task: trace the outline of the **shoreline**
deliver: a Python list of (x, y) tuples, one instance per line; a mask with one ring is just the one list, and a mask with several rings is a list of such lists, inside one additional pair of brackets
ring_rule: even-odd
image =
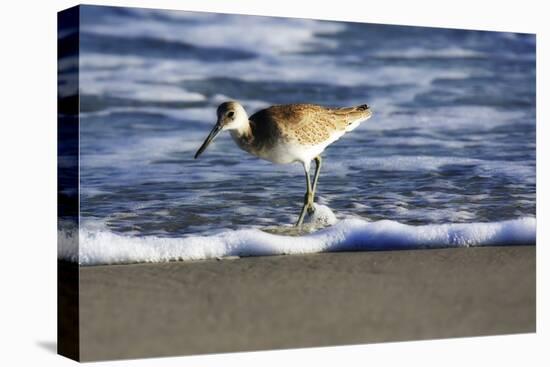
[[(231, 256), (247, 257), (252, 256), (302, 255), (326, 252), (349, 251), (387, 251), (470, 247), (532, 245), (536, 244), (536, 219), (531, 216), (495, 222), (410, 225), (390, 220), (370, 222), (359, 218), (342, 220), (333, 225), (312, 233), (296, 236), (269, 233), (256, 228), (244, 228), (236, 230), (226, 229), (211, 235), (193, 235), (181, 237), (132, 236), (106, 231), (81, 228), (76, 232), (58, 230), (59, 245), (58, 250), (58, 258), (73, 261), (79, 261), (81, 265), (148, 263), (210, 259)], [(73, 240), (78, 237), (78, 244)]]
[[(100, 267), (123, 266), (146, 265), (155, 265), (179, 263), (190, 264), (196, 264), (212, 262), (229, 261), (260, 258), (293, 257), (338, 254), (371, 253), (402, 252), (429, 251), (445, 250), (485, 248), (509, 248), (536, 247), (536, 244), (527, 243), (529, 244), (516, 244), (512, 245), (506, 244), (484, 245), (478, 245), (455, 247), (445, 247), (447, 246), (435, 247), (400, 248), (375, 249), (361, 250), (341, 250), (313, 252), (311, 253), (263, 255), (231, 255), (212, 258), (196, 259), (179, 259), (155, 261), (130, 262), (126, 263), (122, 262), (118, 263), (98, 264), (78, 264), (79, 269)], [(62, 259), (58, 259), (58, 263), (76, 265), (76, 262), (66, 260)]]
[(536, 246), (506, 246), (445, 249), (324, 253), (305, 255), (248, 257), (235, 259), (85, 266), (79, 268), (80, 284), (80, 360), (96, 360), (245, 351), (339, 345), (534, 332), (536, 325), (535, 265)]

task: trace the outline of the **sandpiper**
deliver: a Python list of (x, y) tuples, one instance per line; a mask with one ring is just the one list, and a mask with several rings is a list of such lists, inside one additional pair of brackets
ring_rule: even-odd
[[(306, 212), (310, 214), (314, 212), (314, 199), (322, 161), (321, 154), (325, 148), (346, 133), (356, 128), (361, 122), (370, 118), (372, 114), (371, 110), (367, 104), (352, 107), (332, 108), (311, 104), (298, 104), (276, 105), (259, 111), (248, 117), (246, 111), (238, 102), (231, 101), (220, 104), (217, 110), (217, 122), (204, 142), (195, 154), (195, 159), (202, 153), (221, 131), (228, 130), (236, 144), (242, 149), (253, 155), (277, 164), (286, 164), (298, 162), (303, 165), (306, 178), (306, 193), (303, 205), (296, 226), (302, 225)], [(312, 159), (317, 163), (312, 183), (310, 177), (310, 167)]]

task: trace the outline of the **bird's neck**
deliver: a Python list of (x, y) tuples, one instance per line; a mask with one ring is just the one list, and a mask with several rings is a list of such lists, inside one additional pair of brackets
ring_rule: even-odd
[(253, 139), (253, 134), (251, 126), (249, 121), (247, 119), (247, 122), (240, 125), (238, 128), (230, 130), (230, 133), (235, 142), (243, 149), (246, 150), (252, 145)]
[(251, 123), (247, 120), (246, 122), (239, 125), (237, 129), (232, 129), (230, 132), (234, 139), (235, 138), (241, 140), (246, 140), (252, 137), (252, 132), (250, 124)]

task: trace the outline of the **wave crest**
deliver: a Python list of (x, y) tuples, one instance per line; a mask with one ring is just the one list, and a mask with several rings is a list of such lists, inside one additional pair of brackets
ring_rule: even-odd
[[(294, 254), (303, 254), (340, 251), (356, 251), (462, 247), (477, 246), (534, 245), (536, 240), (536, 219), (531, 216), (519, 219), (488, 223), (470, 223), (436, 224), (417, 226), (408, 225), (389, 220), (370, 222), (358, 219), (349, 219), (343, 220), (330, 227), (311, 234), (296, 237), (272, 234), (256, 229), (228, 230), (212, 236), (195, 236), (180, 238), (167, 238), (152, 236), (136, 237), (118, 234), (105, 230), (81, 228), (79, 232), (79, 249), (74, 248), (76, 241), (62, 241), (58, 255), (61, 259), (78, 262), (82, 265), (114, 264), (144, 262), (164, 262), (176, 260), (201, 260), (232, 256), (256, 256)], [(60, 239), (71, 239), (71, 235), (60, 233)]]

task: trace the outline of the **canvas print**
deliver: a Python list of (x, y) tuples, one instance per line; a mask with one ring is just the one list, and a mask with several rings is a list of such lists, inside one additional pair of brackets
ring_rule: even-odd
[(229, 352), (535, 332), (536, 177), (535, 35), (514, 33), (315, 20), (276, 17), (82, 5), (58, 13), (58, 351), (63, 355), (81, 361)]

